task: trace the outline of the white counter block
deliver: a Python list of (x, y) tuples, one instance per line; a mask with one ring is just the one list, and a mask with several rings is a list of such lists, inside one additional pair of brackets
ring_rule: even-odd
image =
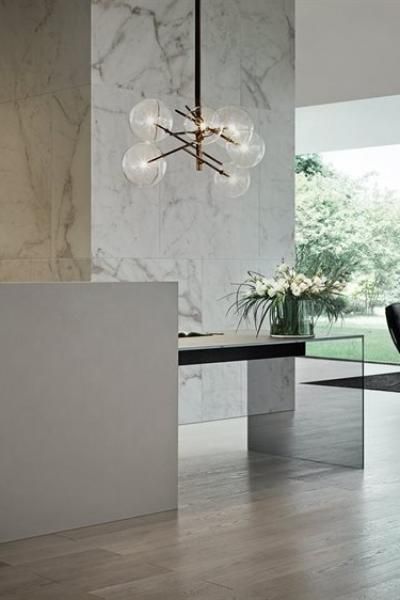
[(0, 541), (4, 541), (176, 508), (177, 502), (177, 285), (173, 283), (70, 283), (66, 284), (0, 284)]

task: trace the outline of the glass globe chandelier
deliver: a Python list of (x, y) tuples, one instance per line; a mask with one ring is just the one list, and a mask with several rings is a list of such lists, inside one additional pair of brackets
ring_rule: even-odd
[[(185, 106), (185, 110), (175, 109), (175, 113), (184, 119), (180, 130), (173, 131), (173, 115), (169, 108), (161, 101), (156, 99), (145, 99), (134, 106), (129, 115), (130, 129), (141, 140), (126, 151), (122, 161), (123, 172), (129, 181), (139, 187), (148, 187), (156, 185), (161, 181), (167, 170), (166, 158), (180, 152), (184, 152), (193, 158), (198, 172), (207, 167), (214, 171), (214, 187), (229, 198), (241, 197), (249, 189), (251, 181), (249, 170), (260, 163), (265, 153), (265, 144), (261, 137), (254, 131), (254, 125), (248, 113), (240, 107), (229, 106), (214, 110), (202, 104), (201, 97), (201, 0), (195, 0), (195, 74), (194, 107)], [(220, 160), (203, 148), (214, 143), (224, 146), (228, 157), (226, 162)], [(169, 136), (180, 143), (170, 151), (162, 152), (157, 144)]]

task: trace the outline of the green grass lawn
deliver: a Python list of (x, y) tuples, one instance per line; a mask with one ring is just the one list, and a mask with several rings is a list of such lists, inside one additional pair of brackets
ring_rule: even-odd
[[(319, 322), (316, 329), (317, 334), (342, 335), (352, 334), (356, 335), (365, 334), (365, 360), (375, 362), (400, 363), (400, 356), (392, 342), (383, 317), (365, 317), (349, 317), (345, 321), (337, 323), (330, 328), (326, 323)], [(317, 356), (333, 358), (360, 359), (359, 343), (349, 341), (347, 342), (333, 341), (331, 342), (311, 344), (307, 344), (307, 354), (310, 356)]]

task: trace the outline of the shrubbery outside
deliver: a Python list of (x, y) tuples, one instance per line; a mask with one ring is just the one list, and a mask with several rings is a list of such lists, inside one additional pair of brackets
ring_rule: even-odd
[[(400, 192), (387, 189), (381, 182), (378, 174), (371, 173), (359, 178), (349, 176), (335, 169), (318, 155), (297, 156), (296, 167), (296, 247), (298, 268), (303, 272), (312, 273), (320, 269), (329, 274), (339, 266), (346, 268), (348, 284), (346, 318), (334, 325), (332, 330), (344, 333), (366, 333), (366, 360), (382, 362), (400, 362), (400, 358), (393, 345), (387, 331), (383, 314), (385, 305), (400, 300)], [(329, 326), (321, 320), (318, 325), (319, 331), (326, 331)], [(337, 354), (333, 342), (329, 352)], [(338, 347), (337, 356), (341, 355)]]

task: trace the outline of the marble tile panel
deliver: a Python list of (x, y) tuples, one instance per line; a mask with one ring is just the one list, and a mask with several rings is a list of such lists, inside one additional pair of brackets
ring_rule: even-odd
[(201, 268), (200, 261), (193, 260), (153, 259), (119, 259), (103, 257), (100, 253), (93, 261), (93, 270), (92, 281), (179, 281), (179, 328), (185, 330), (202, 330), (202, 321), (201, 309), (202, 303)]
[(93, 96), (93, 141), (92, 216), (93, 229), (92, 250), (94, 256), (100, 250), (108, 257), (150, 257), (159, 255), (159, 202), (160, 186), (144, 189), (140, 189), (128, 182), (123, 173), (121, 164), (123, 155), (127, 149), (137, 141), (130, 130), (128, 120), (129, 111), (138, 99), (129, 91), (106, 88), (102, 86), (95, 86)]
[(90, 233), (91, 225), (90, 216), (91, 194), (91, 154), (90, 97), (90, 87), (82, 87), (55, 93), (52, 97), (51, 111), (52, 117), (52, 198), (51, 219), (52, 257), (71, 259), (90, 256)]
[(268, 48), (257, 49), (244, 47), (241, 51), (241, 93), (240, 100), (242, 105), (246, 107), (254, 106), (260, 108), (280, 111), (284, 108), (289, 108), (293, 107), (294, 89), (294, 73), (293, 58), (291, 54), (279, 48), (272, 49)]
[(91, 260), (87, 258), (74, 258), (72, 259), (57, 259), (51, 263), (51, 272), (53, 281), (67, 282), (82, 281), (91, 281)]
[(263, 162), (259, 165), (260, 187), (260, 195), (264, 192), (266, 185), (266, 180), (271, 179), (292, 181), (294, 177), (295, 147), (294, 146), (294, 110), (290, 109), (286, 109), (280, 112), (276, 111), (259, 110), (259, 132), (265, 141), (266, 145), (266, 153)]
[(283, 411), (288, 410), (293, 410), (295, 391), (294, 386), (295, 362), (293, 358), (279, 358), (279, 359), (251, 361), (248, 365), (248, 414), (258, 414)]
[(203, 260), (202, 271), (203, 299), (203, 323), (206, 331), (222, 331), (235, 329), (237, 325), (237, 320), (234, 314), (227, 314), (227, 310), (234, 300), (235, 283), (239, 283), (245, 279), (246, 275), (246, 271), (243, 267), (243, 263), (238, 260), (228, 260), (209, 259)]
[(260, 256), (264, 256), (278, 265), (282, 258), (289, 262), (293, 261), (294, 237), (295, 233), (294, 228), (294, 222), (293, 183), (287, 179), (282, 181), (276, 180), (267, 181), (260, 199)]
[[(227, 314), (227, 309), (234, 300), (234, 296), (226, 297), (235, 291), (234, 283), (238, 283), (244, 280), (246, 276), (246, 268), (243, 268), (243, 262), (238, 260), (221, 260), (212, 259), (203, 261), (203, 316), (204, 330), (217, 332), (236, 329), (238, 321), (234, 314)], [(243, 365), (239, 363), (223, 363), (225, 364), (205, 365), (202, 368), (203, 394), (203, 420), (241, 416), (244, 412), (245, 402), (243, 372)]]
[[(225, 316), (226, 304), (218, 299), (230, 291), (232, 281), (243, 281), (248, 269), (271, 273), (282, 257), (291, 254), (293, 246), (293, 196), (290, 188), (293, 176), (294, 144), (293, 0), (203, 0), (203, 101), (214, 108), (229, 104), (242, 104), (252, 115), (257, 129), (266, 140), (267, 154), (262, 164), (252, 172), (252, 187), (242, 199), (225, 199), (213, 190), (211, 171), (196, 172), (191, 158), (181, 154), (168, 159), (168, 171), (158, 190), (141, 191), (122, 180), (120, 166), (122, 154), (134, 141), (127, 123), (127, 116), (132, 106), (142, 97), (160, 97), (172, 108), (193, 100), (193, 1), (175, 0), (165, 4), (152, 0), (138, 5), (132, 1), (94, 0), (94, 90), (93, 235), (92, 250), (96, 263), (93, 278), (97, 280), (166, 280), (171, 277), (180, 282), (180, 328), (209, 330), (234, 328), (236, 321)], [(182, 371), (180, 417), (185, 422), (244, 414), (246, 405), (246, 364), (225, 369), (212, 365)], [(224, 161), (228, 158), (220, 147), (209, 147)], [(163, 150), (173, 147), (170, 140), (160, 144)], [(195, 265), (192, 278), (189, 265)]]
[(8, 260), (0, 260), (0, 282), (27, 282), (31, 281), (31, 261), (28, 259), (10, 259)]
[(224, 197), (213, 189), (213, 174), (207, 169), (200, 173), (193, 169), (193, 164), (190, 162), (172, 175), (167, 174), (161, 184), (160, 193), (160, 252), (162, 256), (206, 258), (236, 258), (257, 254), (258, 193), (257, 184), (257, 171), (254, 175), (253, 186), (245, 196), (232, 199)]
[(232, 105), (239, 106), (241, 102), (241, 78), (240, 47), (222, 43), (218, 45), (206, 46), (203, 50), (202, 56), (204, 65), (203, 70), (203, 86), (204, 104), (216, 110), (223, 107)]
[(294, 102), (294, 0), (277, 1), (273, 0), (241, 0), (241, 103), (245, 106), (256, 106), (260, 108), (282, 111), (282, 107), (293, 110)]
[(0, 4), (0, 77), (2, 83), (0, 91), (0, 101), (23, 98), (75, 86), (89, 84), (90, 80), (90, 0), (15, 0), (3, 0)]
[(40, 259), (30, 260), (31, 268), (30, 277), (29, 281), (38, 282), (52, 282), (56, 280), (52, 266), (52, 262), (51, 257), (47, 259)]
[(173, 0), (162, 2), (158, 0), (146, 0), (139, 3), (135, 0), (117, 0), (113, 3), (108, 0), (93, 0), (92, 7), (93, 42), (92, 47), (93, 73), (93, 82), (126, 89), (134, 89), (137, 94), (144, 97), (158, 97), (164, 94), (191, 95), (193, 82), (193, 2), (189, 0)]
[[(203, 400), (202, 420), (207, 421), (244, 416), (241, 387), (233, 388), (215, 390), (204, 393)], [(237, 366), (235, 367), (240, 373), (240, 368)], [(225, 381), (222, 377), (221, 382)]]
[(14, 259), (0, 260), (0, 282), (41, 282), (64, 281), (90, 281), (91, 275), (91, 263), (90, 259), (60, 259), (53, 261), (50, 259)]
[(293, 49), (294, 29), (294, 0), (239, 0), (240, 11), (241, 39), (241, 46), (243, 47), (259, 49), (263, 48), (272, 53), (276, 54), (278, 50), (284, 54), (291, 53)]
[(201, 422), (203, 418), (202, 411), (202, 396), (203, 392), (202, 383), (202, 369), (200, 365), (195, 365), (191, 366), (179, 367), (179, 424), (184, 424)]
[(50, 235), (51, 143), (50, 108), (48, 96), (43, 96), (22, 101), (0, 104), (0, 161), (2, 176), (0, 195), (0, 258), (50, 257)]
[(242, 376), (240, 366), (238, 363), (232, 362), (234, 363), (226, 363), (203, 365), (203, 390), (205, 394), (211, 394), (217, 392), (222, 392), (226, 390), (239, 390), (242, 384)]
[(232, 48), (240, 46), (241, 23), (240, 4), (240, 0), (203, 0), (202, 6), (203, 16), (203, 31), (202, 35), (204, 44), (208, 47), (219, 47), (223, 46)]

